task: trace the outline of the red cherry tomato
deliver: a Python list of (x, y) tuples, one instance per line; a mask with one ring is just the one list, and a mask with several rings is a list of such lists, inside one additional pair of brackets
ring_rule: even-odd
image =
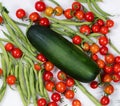
[(104, 34), (105, 36), (109, 31), (109, 30), (107, 26), (102, 26), (100, 29), (100, 33)]
[(72, 106), (82, 106), (80, 100), (76, 99), (75, 98), (72, 102)]
[(69, 19), (73, 18), (74, 14), (73, 10), (69, 8), (69, 9), (64, 10), (64, 16), (68, 19)]
[(58, 106), (56, 102), (49, 102), (47, 106)]
[(15, 58), (21, 58), (23, 54), (23, 52), (18, 48), (14, 48), (11, 52), (12, 56)]
[(98, 55), (96, 54), (92, 54), (92, 59), (95, 61), (99, 60), (98, 59)]
[(40, 15), (36, 12), (32, 12), (29, 16), (29, 19), (34, 22), (36, 22), (40, 19)]
[(37, 105), (40, 106), (46, 106), (47, 104), (47, 103), (46, 99), (42, 98), (41, 98), (37, 100)]
[(89, 26), (87, 25), (82, 25), (80, 28), (80, 32), (86, 35), (90, 34), (91, 30)]
[(100, 31), (100, 26), (96, 24), (95, 24), (93, 25), (92, 26), (92, 32), (97, 33)]
[(115, 82), (119, 82), (120, 80), (120, 75), (118, 73), (114, 73), (113, 75), (112, 73), (112, 80)]
[(115, 59), (115, 63), (120, 63), (120, 56), (116, 56)]
[(74, 91), (72, 90), (66, 90), (65, 93), (65, 97), (68, 99), (73, 99), (75, 94), (74, 95)]
[(0, 16), (0, 23), (1, 25), (4, 21), (2, 16)]
[(85, 20), (89, 22), (93, 22), (94, 20), (94, 13), (89, 11), (85, 13)]
[(46, 8), (46, 4), (42, 1), (37, 1), (35, 4), (35, 9), (40, 12), (45, 11)]
[(111, 65), (105, 65), (103, 69), (105, 73), (111, 74), (113, 71), (113, 66)]
[(82, 38), (80, 36), (76, 35), (72, 38), (72, 42), (77, 45), (81, 44), (82, 40)]
[(113, 69), (114, 73), (119, 73), (120, 71), (120, 64), (116, 63), (118, 64), (114, 64)]
[(24, 9), (18, 9), (16, 12), (16, 17), (20, 19), (24, 18), (26, 15), (26, 13)]
[(45, 87), (47, 90), (51, 92), (54, 91), (55, 87), (55, 86), (54, 82), (50, 81), (48, 81), (47, 83), (46, 81)]
[(53, 73), (49, 71), (45, 71), (43, 75), (43, 79), (46, 81), (51, 81), (53, 78)]
[(39, 53), (36, 58), (40, 61), (45, 62), (47, 61), (47, 58), (41, 53)]
[(72, 10), (73, 10), (77, 11), (81, 9), (82, 6), (81, 3), (76, 1), (77, 2), (73, 2), (72, 5)]
[(56, 92), (57, 90), (60, 94), (61, 93), (65, 92), (66, 88), (66, 84), (64, 82), (60, 81), (61, 82), (57, 82), (55, 88), (56, 88)]
[(61, 95), (58, 93), (56, 92), (51, 95), (51, 99), (55, 102), (57, 102), (61, 100)]
[(108, 38), (105, 36), (100, 36), (98, 40), (99, 40), (99, 44), (102, 46), (106, 46), (109, 42)]
[(40, 71), (41, 70), (41, 66), (38, 64), (34, 64), (34, 68), (36, 71)]
[(0, 67), (0, 76), (3, 75), (3, 71)]
[(39, 25), (48, 27), (50, 24), (49, 20), (45, 17), (44, 17), (40, 19), (39, 24)]
[(50, 61), (46, 61), (48, 62), (45, 62), (44, 67), (46, 71), (52, 71), (54, 67), (54, 63), (53, 65)]
[(94, 89), (96, 89), (98, 86), (98, 82), (97, 81), (93, 81), (90, 83), (90, 87)]
[(109, 18), (106, 22), (106, 26), (110, 28), (114, 26), (114, 21), (110, 19)]
[(106, 46), (102, 46), (99, 50), (100, 54), (102, 55), (106, 55), (108, 52), (108, 48)]
[(74, 79), (69, 77), (69, 78), (66, 79), (66, 85), (67, 87), (71, 87), (74, 86), (75, 82)]
[(104, 25), (104, 21), (102, 19), (98, 19), (96, 23), (100, 26), (103, 26)]
[(63, 81), (67, 79), (67, 75), (62, 71), (60, 71), (57, 73), (57, 77), (58, 79)]
[(105, 106), (109, 104), (110, 100), (108, 97), (109, 96), (103, 96), (100, 101), (101, 104)]
[(6, 51), (11, 52), (13, 50), (14, 46), (13, 44), (8, 42), (8, 43), (5, 44), (5, 47)]
[(79, 20), (83, 20), (85, 17), (84, 11), (82, 10), (77, 11), (75, 13), (75, 17)]
[(7, 84), (10, 85), (14, 85), (16, 82), (16, 77), (13, 75), (9, 75), (6, 80)]

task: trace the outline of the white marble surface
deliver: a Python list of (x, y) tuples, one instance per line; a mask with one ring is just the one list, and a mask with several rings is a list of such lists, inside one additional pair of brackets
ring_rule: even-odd
[[(115, 21), (115, 25), (114, 27), (111, 31), (108, 36), (110, 37), (116, 47), (120, 50), (120, 0), (103, 0), (103, 3), (99, 3), (99, 4), (102, 8), (104, 10), (116, 16), (112, 17), (111, 18)], [(12, 18), (19, 21), (16, 17), (15, 15), (15, 11), (19, 8), (23, 8), (29, 13), (35, 10), (34, 7), (34, 2), (38, 0), (0, 0), (0, 2), (2, 2), (4, 6), (8, 9), (10, 13), (9, 13)], [(5, 95), (2, 101), (1, 103), (0, 101), (0, 106), (23, 106), (22, 102), (21, 101), (20, 97), (17, 91), (14, 91), (12, 90), (8, 87)], [(110, 96), (111, 102), (109, 106), (120, 106), (120, 84), (115, 84), (115, 92)], [(82, 102), (82, 106), (94, 106), (94, 104), (79, 90), (77, 90), (77, 94), (76, 98), (79, 98), (81, 101)], [(89, 88), (88, 84), (84, 84), (84, 85), (98, 100), (103, 94), (101, 87), (96, 90), (92, 90), (91, 88)], [(55, 0), (57, 1), (65, 8), (70, 7), (73, 1), (74, 0)], [(66, 101), (65, 99), (65, 102), (59, 106), (64, 106), (65, 104), (69, 104), (66, 106), (71, 106), (71, 101)], [(3, 36), (1, 32), (0, 33), (0, 37)], [(0, 31), (3, 27), (0, 26)], [(54, 5), (51, 3), (49, 3), (49, 5)], [(0, 86), (2, 83), (0, 79), (0, 81)], [(114, 52), (115, 56), (116, 55), (118, 54)], [(48, 0), (44, 0), (45, 2), (47, 1), (48, 3)], [(111, 51), (113, 52), (112, 49)]]

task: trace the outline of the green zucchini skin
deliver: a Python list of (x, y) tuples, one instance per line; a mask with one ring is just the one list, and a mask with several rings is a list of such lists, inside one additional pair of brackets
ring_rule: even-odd
[(30, 27), (27, 32), (27, 37), (30, 42), (37, 50), (45, 55), (49, 61), (50, 61), (57, 67), (73, 78), (82, 82), (90, 82), (94, 80), (99, 73), (99, 69), (100, 70), (95, 62), (91, 59), (83, 52), (77, 47), (69, 41), (57, 33), (53, 31), (49, 28), (37, 25), (34, 25)]

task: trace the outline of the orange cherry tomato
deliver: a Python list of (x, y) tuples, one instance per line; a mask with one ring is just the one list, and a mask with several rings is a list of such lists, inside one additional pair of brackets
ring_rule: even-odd
[(100, 68), (104, 68), (105, 64), (105, 63), (102, 59), (98, 59), (97, 62), (98, 67)]
[(81, 104), (80, 100), (76, 99), (75, 98), (72, 102), (72, 106), (81, 106)]
[(98, 53), (99, 51), (99, 46), (97, 44), (93, 43), (90, 47), (90, 50), (92, 54)]
[(68, 99), (72, 99), (74, 96), (75, 95), (73, 90), (67, 90), (65, 93), (65, 97)]
[(111, 95), (114, 91), (114, 87), (110, 84), (110, 85), (105, 86), (104, 91), (107, 95)]
[(45, 63), (44, 67), (46, 71), (51, 71), (54, 67), (54, 65), (49, 61), (45, 62)]
[(48, 16), (52, 16), (52, 15), (54, 11), (55, 10), (51, 7), (47, 7), (45, 10), (45, 14)]
[(59, 16), (63, 14), (63, 10), (62, 7), (58, 6), (54, 8), (54, 12), (56, 16)]
[(83, 50), (88, 51), (89, 51), (90, 47), (90, 46), (86, 41), (83, 45)]

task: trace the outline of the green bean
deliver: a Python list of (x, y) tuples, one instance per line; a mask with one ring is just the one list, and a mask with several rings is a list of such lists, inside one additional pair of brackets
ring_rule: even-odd
[(17, 79), (18, 80), (19, 75), (18, 77), (19, 71), (19, 65), (17, 65), (19, 64), (15, 65), (15, 76)]
[(100, 102), (89, 92), (87, 90), (79, 81), (75, 80), (76, 85), (88, 98), (94, 103), (95, 103), (96, 106), (101, 106)]
[(28, 106), (24, 97), (24, 95), (20, 86), (18, 84), (17, 87), (19, 93), (21, 97), (22, 102), (24, 106)]
[(1, 58), (1, 62), (2, 66), (3, 74), (4, 79), (6, 79), (7, 75), (7, 69), (5, 59), (5, 57), (2, 53)]
[(91, 2), (94, 6), (98, 12), (100, 12), (103, 16), (108, 17), (106, 16), (111, 16), (111, 15), (101, 9), (98, 5), (95, 0), (91, 0)]
[(42, 70), (40, 70), (38, 76), (39, 87), (41, 95), (42, 96), (44, 96), (44, 88), (43, 90), (44, 87), (42, 77)]
[(30, 68), (30, 73), (29, 78), (30, 88), (31, 94), (34, 104), (34, 106), (37, 106), (36, 100), (37, 101), (35, 87), (35, 77), (34, 73), (33, 68)]
[[(87, 3), (87, 0), (75, 0), (81, 3)], [(102, 2), (104, 0), (94, 0), (97, 2)]]
[(55, 4), (55, 5), (60, 6), (60, 4), (57, 4), (59, 3), (54, 0), (48, 0), (50, 1)]
[(44, 88), (44, 94), (47, 101), (49, 102), (50, 100), (48, 93), (45, 87)]
[(7, 66), (8, 66), (9, 62), (8, 54), (7, 53), (2, 42), (0, 40), (0, 47), (2, 50), (2, 51), (4, 54), (5, 61)]
[(29, 70), (27, 69), (30, 69), (26, 66), (24, 66), (24, 73), (26, 85), (27, 91), (27, 97), (28, 105), (30, 103), (30, 99), (31, 95), (30, 91), (29, 78), (29, 73), (28, 75), (29, 71), (28, 73)]
[(36, 82), (36, 86), (34, 87), (36, 87), (36, 91), (38, 95), (42, 97), (41, 92), (39, 90), (39, 82), (37, 78)]
[(93, 41), (83, 34), (79, 32), (77, 32), (71, 28), (67, 26), (63, 25), (65, 26), (58, 24), (51, 24), (51, 27), (60, 28), (64, 29), (65, 30), (70, 33), (72, 33), (72, 34), (81, 36), (81, 38), (82, 38), (86, 41), (93, 43)]
[(54, 22), (66, 25), (73, 25), (77, 26), (86, 25), (84, 24), (89, 25), (92, 23), (90, 22), (84, 22), (76, 21), (78, 22), (72, 21), (67, 21), (61, 20), (51, 17), (45, 15), (45, 17)]
[(90, 0), (87, 0), (87, 3), (89, 8), (96, 16), (104, 21), (106, 21), (106, 18), (98, 13), (96, 11), (92, 6)]
[(23, 68), (22, 60), (20, 60), (19, 63), (19, 81), (22, 92), (23, 90), (23, 94), (26, 98), (27, 96), (26, 84), (24, 80), (24, 78), (25, 80), (23, 72), (24, 71)]

